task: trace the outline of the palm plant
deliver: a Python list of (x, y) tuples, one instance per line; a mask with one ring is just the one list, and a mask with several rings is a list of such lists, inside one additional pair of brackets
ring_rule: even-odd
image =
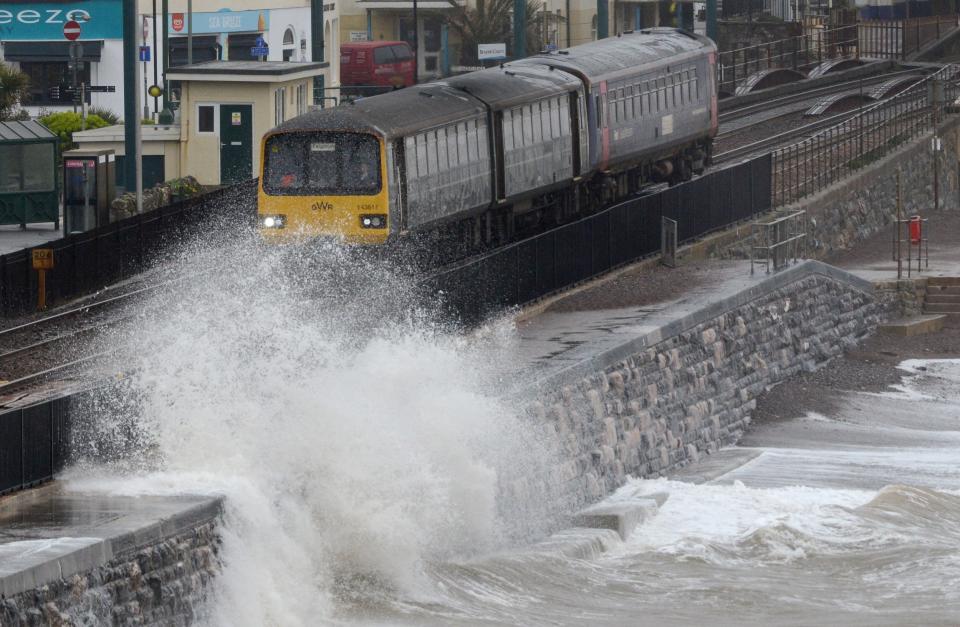
[(26, 74), (0, 62), (0, 121), (13, 119), (19, 117), (18, 110), (22, 103), (27, 100), (30, 81)]
[[(448, 23), (460, 36), (462, 41), (461, 62), (465, 65), (477, 65), (477, 44), (506, 42), (509, 56), (514, 57), (512, 19), (514, 0), (477, 0), (475, 8), (461, 5), (453, 0), (448, 0), (453, 10), (447, 17)], [(538, 0), (525, 0), (526, 4), (525, 28), (526, 32), (526, 50), (524, 56), (538, 52), (541, 46), (539, 28), (539, 14), (544, 4)]]

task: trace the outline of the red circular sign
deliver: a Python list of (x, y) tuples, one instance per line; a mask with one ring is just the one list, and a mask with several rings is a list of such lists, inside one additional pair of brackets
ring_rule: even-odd
[(76, 40), (80, 37), (81, 31), (81, 26), (77, 21), (72, 20), (65, 22), (63, 29), (63, 33), (66, 39), (72, 41)]

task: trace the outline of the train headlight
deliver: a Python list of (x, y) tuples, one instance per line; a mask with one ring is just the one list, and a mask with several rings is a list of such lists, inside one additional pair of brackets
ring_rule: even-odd
[(386, 228), (387, 224), (387, 216), (384, 214), (367, 214), (360, 216), (360, 224), (362, 228), (371, 229), (377, 229)]
[(279, 229), (284, 228), (286, 221), (286, 215), (267, 215), (265, 216), (261, 216), (260, 221), (260, 227), (271, 229), (275, 228)]

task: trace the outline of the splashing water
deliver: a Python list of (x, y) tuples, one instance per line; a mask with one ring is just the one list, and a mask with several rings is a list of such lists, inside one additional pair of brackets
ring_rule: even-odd
[(502, 322), (469, 337), (449, 331), (418, 306), (410, 281), (397, 269), (332, 248), (300, 254), (236, 247), (226, 269), (202, 276), (161, 305), (146, 303), (137, 334), (122, 338), (137, 370), (111, 413), (99, 406), (94, 439), (119, 439), (147, 462), (147, 470), (103, 477), (101, 468), (77, 474), (72, 485), (121, 493), (212, 493), (226, 495), (222, 573), (208, 619), (211, 623), (229, 625), (312, 624), (337, 614), (338, 592), (360, 580), (422, 598), (433, 595), (424, 567), (425, 563), (495, 549), (550, 521), (548, 512), (563, 500), (541, 485), (541, 504), (523, 503), (523, 517), (499, 496), (502, 483), (545, 476), (555, 459), (553, 444), (497, 397), (496, 363), (510, 349), (511, 328)]

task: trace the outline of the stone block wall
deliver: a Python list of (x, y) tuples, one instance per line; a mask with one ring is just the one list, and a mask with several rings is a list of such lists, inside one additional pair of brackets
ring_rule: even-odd
[[(815, 258), (822, 258), (831, 252), (848, 248), (856, 242), (868, 238), (890, 224), (896, 217), (897, 187), (897, 171), (900, 170), (901, 192), (904, 218), (917, 213), (927, 214), (934, 209), (932, 133), (926, 133), (919, 139), (860, 171), (832, 188), (807, 198), (787, 208), (806, 210), (808, 218), (808, 254)], [(939, 203), (941, 210), (958, 210), (960, 206), (960, 120), (955, 118), (940, 127), (943, 149), (937, 157), (939, 164)], [(938, 234), (931, 232), (928, 236), (935, 240)]]
[(571, 383), (533, 403), (530, 410), (560, 437), (566, 458), (554, 475), (566, 483), (576, 502), (583, 504), (598, 500), (624, 483), (626, 476), (655, 477), (700, 458), (738, 440), (747, 427), (758, 396), (769, 386), (800, 372), (813, 370), (866, 336), (888, 313), (892, 301), (821, 274), (808, 274), (802, 278), (703, 321), (575, 383)]
[(119, 555), (105, 564), (82, 575), (78, 574), (8, 598), (0, 598), (0, 625), (5, 627), (95, 625), (188, 625), (193, 623), (213, 577), (220, 571), (218, 518), (203, 523), (164, 541), (141, 547)]

